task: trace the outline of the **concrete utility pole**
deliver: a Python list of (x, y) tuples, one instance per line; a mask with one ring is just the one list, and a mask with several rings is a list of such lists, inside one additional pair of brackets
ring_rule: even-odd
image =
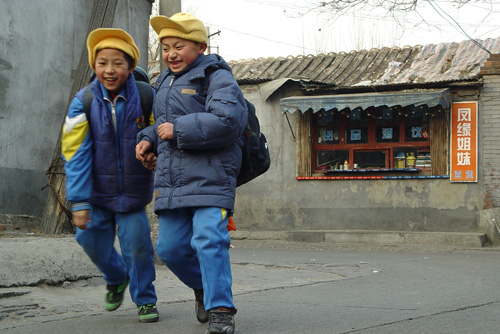
[[(182, 11), (181, 6), (181, 0), (159, 0), (159, 15), (170, 17), (173, 15)], [(166, 65), (165, 65), (160, 56), (160, 73), (164, 71), (166, 69)]]

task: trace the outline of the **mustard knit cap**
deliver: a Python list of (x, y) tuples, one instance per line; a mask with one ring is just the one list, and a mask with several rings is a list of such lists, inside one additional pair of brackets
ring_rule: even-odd
[(207, 42), (207, 34), (204, 23), (192, 15), (185, 13), (177, 13), (170, 18), (160, 15), (161, 16), (156, 16), (150, 19), (150, 23), (151, 25), (158, 35), (158, 37), (160, 44), (163, 37), (176, 37), (197, 42)]
[(134, 69), (137, 65), (140, 57), (140, 52), (133, 39), (128, 33), (121, 29), (111, 28), (100, 28), (92, 31), (88, 36), (87, 41), (88, 57), (90, 66), (95, 72), (95, 60), (96, 54), (99, 50), (107, 48), (118, 49), (129, 55), (134, 61)]

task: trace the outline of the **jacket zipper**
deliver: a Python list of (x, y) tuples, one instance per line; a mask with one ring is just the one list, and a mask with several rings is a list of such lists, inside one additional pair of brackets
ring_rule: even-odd
[[(170, 178), (171, 189), (168, 201), (168, 207), (170, 208), (172, 205), (172, 195), (176, 187), (175, 188), (174, 180), (172, 174), (171, 172), (169, 176)], [(175, 75), (172, 74), (172, 76), (171, 80), (169, 84), (169, 88), (166, 100), (167, 101), (166, 106), (167, 108), (165, 118), (168, 122), (167, 118), (168, 108), (168, 103), (170, 94), (170, 90), (175, 79), (176, 79)], [(171, 155), (170, 153), (171, 158), (169, 162), (169, 171), (172, 171), (173, 160), (175, 160), (173, 158), (175, 154), (175, 150), (172, 146), (170, 149), (171, 151)]]
[(110, 103), (111, 107), (111, 113), (113, 125), (115, 136), (117, 161), (118, 176), (119, 182), (119, 192), (118, 196), (119, 200), (118, 207), (122, 209), (124, 201), (123, 188), (123, 181), (121, 155), (121, 144), (118, 137), (116, 114), (116, 107), (115, 102), (119, 96), (117, 96), (114, 102), (107, 98), (103, 98)]

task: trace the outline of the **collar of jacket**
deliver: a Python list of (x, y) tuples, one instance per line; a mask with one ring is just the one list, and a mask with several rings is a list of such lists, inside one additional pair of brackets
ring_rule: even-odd
[[(93, 82), (92, 81), (93, 85), (91, 89), (95, 96), (102, 101), (104, 101), (104, 98), (111, 100), (109, 93), (105, 87), (101, 84), (97, 78), (95, 78)], [(135, 81), (134, 77), (131, 73), (128, 78), (124, 84), (121, 88), (119, 94), (116, 96), (122, 96), (126, 101), (129, 94), (127, 93), (131, 91), (131, 87), (135, 86)]]

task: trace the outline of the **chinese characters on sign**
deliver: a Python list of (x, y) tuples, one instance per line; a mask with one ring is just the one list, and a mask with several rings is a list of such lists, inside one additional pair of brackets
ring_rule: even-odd
[(333, 141), (333, 130), (324, 130), (323, 135), (323, 141)]
[(383, 128), (382, 131), (382, 139), (392, 139), (393, 137), (393, 129), (391, 128)]
[(451, 117), (451, 161), (450, 180), (453, 182), (477, 182), (477, 102), (458, 102), (453, 103)]
[(357, 129), (352, 129), (351, 132), (351, 141), (357, 141), (361, 140), (361, 130)]
[(423, 127), (415, 126), (411, 128), (412, 136), (412, 138), (422, 138), (422, 128)]

